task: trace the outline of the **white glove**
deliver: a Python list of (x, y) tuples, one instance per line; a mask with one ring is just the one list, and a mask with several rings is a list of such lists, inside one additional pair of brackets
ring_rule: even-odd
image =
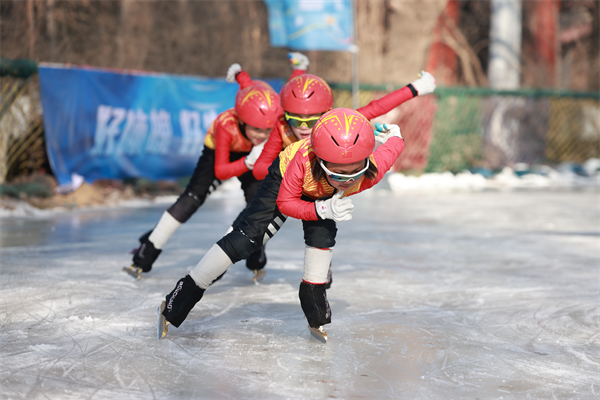
[(315, 203), (316, 211), (321, 219), (331, 219), (337, 222), (350, 220), (352, 217), (351, 213), (355, 209), (351, 199), (347, 198), (340, 199), (344, 192), (337, 192), (332, 198), (325, 200), (317, 200)]
[(376, 137), (375, 140), (381, 144), (385, 144), (390, 137), (397, 137), (402, 138), (401, 134), (400, 129), (398, 125), (392, 124), (386, 124), (376, 123), (374, 132)]
[(419, 96), (428, 94), (433, 93), (436, 87), (436, 81), (434, 77), (429, 73), (425, 71), (421, 71), (419, 74), (419, 79), (412, 82), (413, 87), (417, 90)]
[(241, 65), (237, 63), (233, 63), (228, 69), (226, 77), (226, 81), (231, 83), (235, 83), (236, 81), (236, 75), (240, 72), (242, 71)]
[(299, 52), (290, 52), (289, 54), (288, 52), (288, 57), (293, 69), (296, 70), (300, 69), (301, 70), (306, 70), (310, 64), (309, 60), (307, 56)]
[(244, 161), (249, 170), (252, 170), (255, 163), (259, 157), (265, 145), (266, 141), (265, 141), (260, 144), (253, 147), (250, 152), (245, 158)]

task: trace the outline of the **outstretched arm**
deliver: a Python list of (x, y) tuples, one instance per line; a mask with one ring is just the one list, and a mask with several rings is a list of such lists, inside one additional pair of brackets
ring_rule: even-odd
[(282, 150), (283, 144), (280, 121), (277, 121), (271, 132), (260, 156), (254, 165), (253, 174), (257, 180), (261, 180), (265, 178), (268, 172), (268, 169), (272, 163)]
[(308, 67), (310, 63), (307, 56), (299, 52), (288, 52), (288, 58), (293, 69), (292, 75), (288, 78), (288, 81), (298, 76), (305, 74)]
[(380, 99), (372, 101), (365, 106), (360, 108), (357, 110), (369, 120), (385, 114), (406, 101), (418, 96), (428, 94), (433, 92), (436, 86), (436, 80), (430, 73), (423, 71), (419, 74), (419, 79), (416, 80), (402, 88), (395, 91), (387, 95)]
[(245, 71), (242, 68), (239, 63), (233, 63), (228, 69), (226, 77), (226, 81), (232, 83), (237, 81), (241, 89), (245, 89), (253, 84), (253, 82), (249, 74)]

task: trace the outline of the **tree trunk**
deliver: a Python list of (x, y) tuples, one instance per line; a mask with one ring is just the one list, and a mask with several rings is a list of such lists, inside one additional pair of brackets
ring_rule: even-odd
[(150, 35), (153, 23), (152, 2), (147, 2), (132, 0), (121, 0), (121, 8), (119, 32), (117, 40), (118, 50), (117, 66), (120, 68), (143, 69), (149, 49), (150, 44)]

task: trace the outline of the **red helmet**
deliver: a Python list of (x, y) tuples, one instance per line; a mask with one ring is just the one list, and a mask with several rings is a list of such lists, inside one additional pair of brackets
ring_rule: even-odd
[(254, 81), (254, 85), (238, 91), (235, 103), (235, 109), (238, 116), (244, 123), (260, 129), (272, 128), (282, 112), (279, 95), (265, 82), (259, 81)]
[(300, 114), (319, 114), (328, 111), (333, 106), (333, 97), (331, 89), (325, 81), (317, 76), (310, 74), (305, 74), (296, 77), (287, 82), (283, 87), (281, 91), (282, 106), (285, 111)]
[(360, 161), (365, 159), (371, 155), (375, 147), (375, 136), (372, 128), (368, 120), (360, 113), (352, 109), (344, 108), (338, 108), (325, 113), (319, 120), (313, 129), (311, 137), (311, 145), (316, 155), (323, 160), (334, 163), (348, 164)]

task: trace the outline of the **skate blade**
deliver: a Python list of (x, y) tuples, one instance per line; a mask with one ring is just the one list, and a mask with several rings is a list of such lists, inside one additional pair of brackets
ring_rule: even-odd
[(309, 325), (308, 327), (312, 336), (321, 341), (324, 343), (327, 343), (327, 333), (324, 331), (322, 326), (318, 328), (314, 328)]
[(141, 279), (142, 275), (142, 269), (133, 265), (129, 267), (124, 267), (121, 269), (132, 277), (137, 280)]
[(259, 283), (260, 282), (265, 278), (267, 271), (263, 269), (259, 269), (261, 270), (254, 270), (254, 278), (253, 276), (254, 283), (258, 285)]
[(157, 311), (158, 315), (157, 316), (157, 326), (158, 340), (162, 339), (167, 335), (169, 322), (166, 319), (162, 313), (164, 310), (166, 305), (166, 301), (162, 301), (161, 305), (160, 306)]

